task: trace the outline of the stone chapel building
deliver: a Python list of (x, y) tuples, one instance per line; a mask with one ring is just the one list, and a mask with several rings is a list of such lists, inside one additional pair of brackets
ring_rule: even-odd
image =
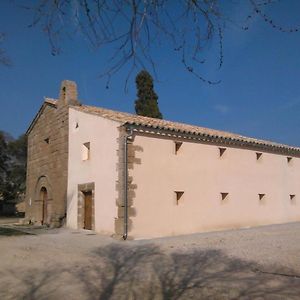
[(91, 230), (125, 238), (148, 238), (234, 228), (300, 221), (300, 148), (293, 147), (225, 132), (179, 123), (139, 116), (81, 104), (78, 100), (76, 84), (71, 81), (63, 81), (58, 100), (46, 98), (28, 130), (28, 154), (26, 208), (26, 220), (31, 223), (58, 226), (65, 225), (70, 228)]

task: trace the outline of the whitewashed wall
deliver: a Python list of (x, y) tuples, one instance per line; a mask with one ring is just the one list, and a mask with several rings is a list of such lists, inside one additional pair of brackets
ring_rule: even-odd
[[(286, 156), (266, 153), (257, 161), (255, 151), (232, 148), (228, 148), (220, 158), (218, 146), (188, 142), (184, 142), (176, 156), (174, 152), (174, 142), (170, 140), (140, 136), (136, 136), (134, 144), (142, 147), (143, 151), (136, 153), (136, 157), (141, 159), (141, 164), (135, 164), (134, 169), (130, 171), (130, 176), (133, 176), (133, 183), (137, 185), (136, 194), (133, 205), (136, 211), (136, 216), (132, 217), (133, 227), (130, 233), (133, 237), (156, 237), (191, 233), (229, 228), (235, 228), (296, 221), (300, 221), (300, 158), (293, 158), (289, 164)], [(174, 191), (184, 191), (184, 195), (177, 206)], [(222, 201), (221, 196), (222, 191), (228, 193), (227, 198)], [(264, 199), (260, 201), (258, 194), (265, 194)], [(290, 194), (296, 194), (295, 198), (291, 201)]]
[[(69, 121), (69, 151), (68, 174), (67, 226), (71, 228), (77, 228), (78, 198), (78, 184), (83, 184), (91, 182), (95, 183), (95, 231), (111, 234), (114, 233), (114, 222), (117, 212), (116, 200), (117, 196), (116, 188), (117, 172), (117, 141), (119, 134), (118, 129), (119, 123), (94, 115), (86, 113), (70, 108)], [(82, 161), (82, 144), (90, 141), (90, 160)], [(75, 127), (78, 123), (78, 128)]]

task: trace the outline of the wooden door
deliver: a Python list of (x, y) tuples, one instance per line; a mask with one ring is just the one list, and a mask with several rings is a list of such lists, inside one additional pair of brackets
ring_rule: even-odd
[(85, 192), (84, 195), (84, 229), (92, 230), (92, 192)]
[(43, 188), (42, 186), (40, 194), (41, 192), (42, 208), (42, 223), (43, 225), (47, 224), (47, 218), (48, 216), (47, 211), (48, 197), (47, 190), (44, 186)]

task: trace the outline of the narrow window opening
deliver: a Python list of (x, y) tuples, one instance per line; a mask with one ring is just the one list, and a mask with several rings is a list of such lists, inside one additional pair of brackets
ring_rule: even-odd
[(179, 201), (183, 199), (182, 198), (184, 193), (184, 191), (175, 191), (176, 203), (176, 205), (179, 205)]
[(77, 121), (75, 127), (75, 128), (79, 128), (79, 125)]
[(175, 141), (175, 154), (177, 154), (181, 147), (183, 143), (181, 142), (179, 142)]
[(292, 157), (287, 157), (287, 161), (289, 164), (292, 160)]
[(66, 86), (62, 87), (62, 100), (65, 100), (66, 96), (66, 87), (64, 87)]
[(44, 140), (48, 145), (50, 140), (50, 139), (48, 138), (50, 137), (44, 139)]
[(258, 194), (259, 198), (259, 200), (264, 200), (265, 196), (265, 194)]
[(256, 159), (258, 160), (262, 157), (262, 153), (260, 152), (256, 152)]
[(221, 198), (223, 202), (225, 200), (229, 197), (228, 196), (229, 193), (222, 192), (221, 194)]
[(83, 161), (91, 159), (90, 158), (90, 142), (87, 142), (83, 144), (82, 147), (82, 159)]
[(220, 153), (220, 157), (222, 157), (225, 152), (227, 149), (228, 148), (219, 148)]
[(295, 200), (295, 196), (297, 195), (293, 194), (290, 194), (290, 200)]

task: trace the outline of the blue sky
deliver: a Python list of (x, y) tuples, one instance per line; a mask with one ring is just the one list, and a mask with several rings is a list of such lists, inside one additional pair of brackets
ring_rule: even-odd
[[(201, 67), (201, 73), (210, 79), (222, 80), (219, 85), (207, 85), (185, 71), (175, 53), (171, 52), (163, 45), (154, 49), (154, 55), (157, 59), (159, 80), (155, 83), (155, 89), (159, 97), (159, 105), (165, 119), (234, 132), (249, 136), (300, 146), (300, 33), (289, 34), (276, 31), (258, 18), (250, 24), (250, 29), (246, 32), (232, 25), (227, 27), (224, 36), (224, 65), (219, 71), (215, 59), (216, 49), (213, 43), (207, 50), (208, 63)], [(0, 31), (5, 32), (8, 37), (4, 45), (13, 62), (13, 66), (9, 68), (0, 67), (0, 129), (17, 136), (25, 131), (41, 105), (44, 96), (57, 98), (61, 81), (67, 79), (77, 81), (80, 98), (83, 103), (134, 113), (134, 102), (136, 95), (134, 75), (129, 82), (127, 94), (124, 90), (125, 69), (113, 77), (109, 89), (105, 88), (106, 83), (104, 79), (99, 79), (99, 75), (103, 70), (107, 49), (91, 50), (87, 43), (77, 40), (63, 42), (63, 53), (58, 56), (52, 56), (47, 40), (39, 28), (32, 29), (26, 28), (32, 18), (28, 12), (16, 7), (13, 1), (0, 1)], [(283, 5), (274, 5), (270, 12), (277, 23), (289, 26), (300, 25), (300, 1), (285, 0)], [(246, 0), (241, 0), (235, 10), (230, 12), (233, 18), (239, 18), (242, 14)]]

